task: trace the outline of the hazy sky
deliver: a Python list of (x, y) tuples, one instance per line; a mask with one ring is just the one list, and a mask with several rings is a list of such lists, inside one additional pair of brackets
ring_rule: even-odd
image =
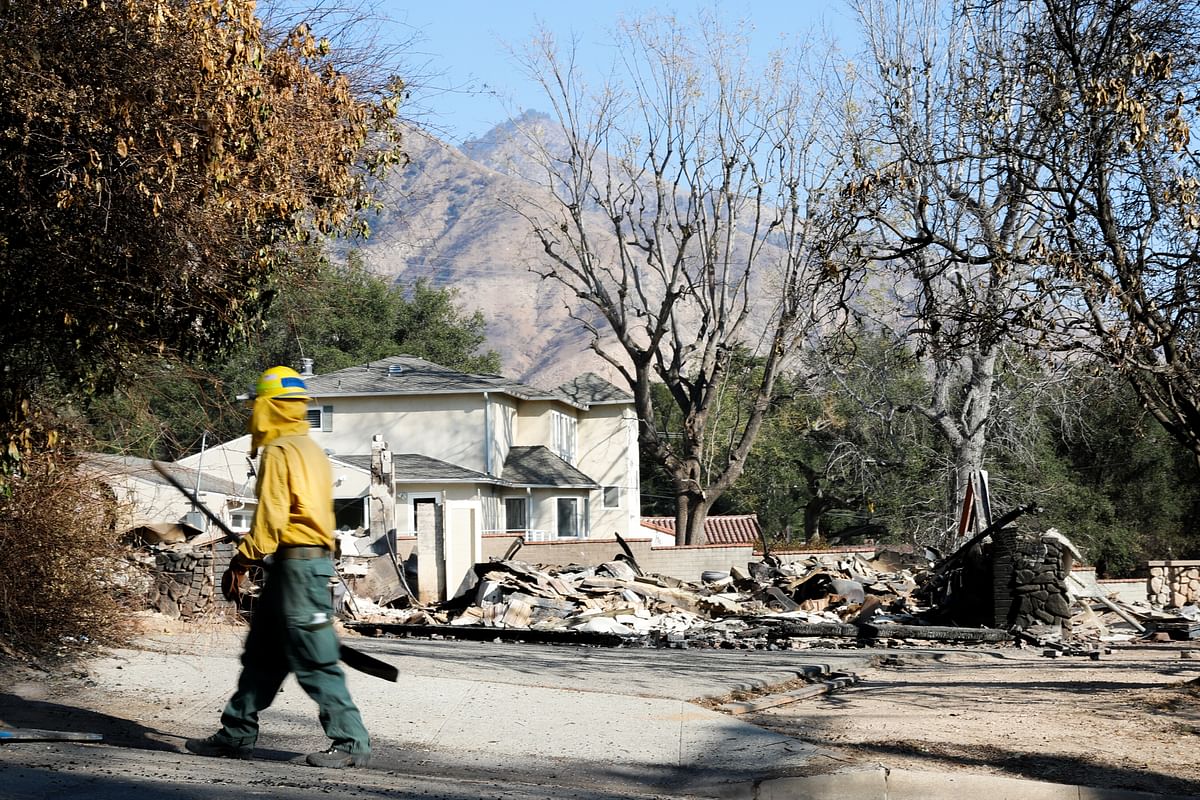
[(565, 39), (573, 33), (580, 35), (581, 51), (589, 64), (601, 71), (613, 56), (604, 45), (606, 34), (620, 17), (638, 17), (652, 11), (669, 11), (684, 19), (694, 19), (700, 9), (719, 8), (718, 15), (728, 23), (746, 19), (752, 26), (752, 47), (765, 55), (784, 38), (822, 29), (843, 41), (851, 35), (850, 16), (842, 0), (819, 2), (812, 0), (732, 0), (718, 4), (684, 1), (667, 4), (633, 0), (556, 0), (492, 0), (461, 0), (403, 3), (396, 0), (382, 0), (377, 10), (393, 22), (384, 28), (388, 37), (416, 37), (406, 56), (413, 70), (426, 76), (420, 83), (426, 84), (409, 112), (454, 144), (481, 135), (498, 123), (528, 108), (547, 110), (539, 89), (520, 72), (507, 51), (529, 41), (540, 23)]

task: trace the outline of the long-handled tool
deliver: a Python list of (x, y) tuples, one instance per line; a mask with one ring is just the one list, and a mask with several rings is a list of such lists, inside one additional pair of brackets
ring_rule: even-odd
[[(375, 677), (394, 682), (398, 680), (398, 669), (394, 666), (347, 645), (341, 643), (339, 656), (343, 663), (356, 670)], [(238, 542), (240, 538), (228, 525), (215, 514), (172, 474), (162, 462), (152, 461), (153, 468), (191, 502), (223, 533), (226, 541)]]

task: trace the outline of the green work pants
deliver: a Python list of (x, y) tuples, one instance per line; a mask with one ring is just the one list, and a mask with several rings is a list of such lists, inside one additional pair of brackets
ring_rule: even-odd
[(339, 662), (339, 644), (332, 626), (333, 612), (329, 587), (334, 568), (329, 558), (304, 559), (277, 559), (268, 572), (266, 583), (255, 607), (242, 658), (243, 667), (236, 690), (222, 714), (220, 736), (235, 745), (252, 746), (258, 738), (259, 713), (270, 706), (289, 672), (294, 673), (300, 686), (318, 705), (320, 723), (336, 748), (354, 754), (370, 753), (369, 739), (359, 711), (350, 697)]

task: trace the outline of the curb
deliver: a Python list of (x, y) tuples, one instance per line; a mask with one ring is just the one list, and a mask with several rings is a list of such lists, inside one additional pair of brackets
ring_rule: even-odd
[[(858, 683), (858, 677), (852, 673), (832, 672), (827, 675), (827, 679), (796, 690), (770, 695), (754, 700), (728, 702), (717, 709), (736, 715), (759, 711), (822, 695)], [(806, 676), (811, 680), (813, 676)]]
[[(767, 690), (774, 685), (778, 685), (780, 681), (754, 678), (748, 678), (732, 683), (716, 695), (704, 696), (704, 699), (715, 699), (725, 696), (732, 691), (753, 692)], [(832, 670), (831, 665), (826, 663), (807, 663), (794, 665), (794, 671), (791, 679), (803, 679), (811, 681), (816, 681), (830, 674)]]

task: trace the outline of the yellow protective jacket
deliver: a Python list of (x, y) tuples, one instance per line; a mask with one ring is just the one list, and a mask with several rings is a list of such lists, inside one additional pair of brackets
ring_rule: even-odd
[(238, 550), (246, 559), (259, 560), (286, 545), (318, 545), (334, 550), (334, 519), (332, 497), (332, 472), (327, 456), (308, 434), (307, 401), (296, 399), (258, 398), (255, 402), (249, 427), (253, 452), (261, 452), (256, 491), (258, 502), (250, 532), (238, 545)]

